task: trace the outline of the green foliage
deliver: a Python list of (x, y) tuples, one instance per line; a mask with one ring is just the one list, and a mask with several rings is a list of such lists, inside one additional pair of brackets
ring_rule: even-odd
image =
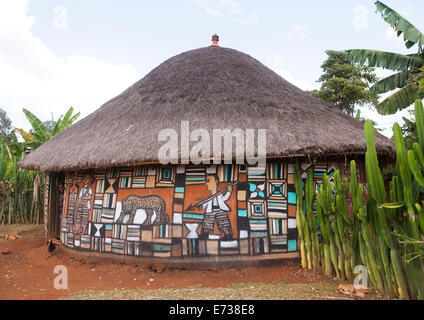
[(370, 67), (377, 67), (386, 69), (394, 71), (402, 71), (408, 69), (419, 68), (423, 65), (423, 61), (421, 57), (417, 55), (406, 55), (376, 50), (364, 49), (351, 49), (346, 51), (352, 61), (361, 65), (366, 65)]
[(369, 91), (369, 85), (375, 82), (377, 78), (372, 68), (360, 66), (352, 63), (351, 62), (346, 52), (332, 51), (326, 51), (328, 57), (321, 67), (325, 73), (318, 80), (321, 84), (320, 90), (316, 90), (309, 92), (314, 96), (334, 104), (349, 115), (353, 116), (357, 106), (369, 105), (370, 104), (375, 106), (378, 102), (378, 95)]
[[(6, 224), (17, 223), (41, 223), (43, 220), (43, 187), (42, 183), (34, 185), (34, 181), (38, 180), (39, 172), (23, 170), (17, 167), (18, 158), (7, 151), (10, 148), (4, 143), (0, 145), (0, 223)], [(34, 194), (34, 186), (37, 190)]]
[[(44, 179), (42, 174), (38, 172), (21, 169), (17, 167), (17, 163), (24, 156), (26, 148), (34, 149), (54, 136), (70, 126), (78, 119), (79, 113), (73, 115), (74, 109), (71, 107), (64, 116), (61, 116), (58, 121), (49, 121), (44, 123), (28, 110), (24, 109), (24, 113), (33, 128), (30, 132), (17, 128), (9, 134), (9, 139), (4, 141), (0, 140), (0, 223), (6, 224), (17, 223), (43, 223), (43, 193)], [(15, 132), (19, 133), (25, 142), (19, 142), (16, 137)], [(9, 120), (6, 126), (11, 127)]]
[[(406, 55), (397, 53), (363, 49), (355, 49), (347, 50), (348, 55), (353, 62), (372, 67), (378, 67), (398, 72), (379, 81), (371, 87), (370, 92), (378, 94), (389, 92), (395, 89), (400, 89), (388, 97), (377, 106), (377, 111), (384, 115), (391, 114), (408, 107), (417, 99), (423, 98), (422, 90), (420, 88), (424, 82), (421, 76), (424, 63), (423, 44), (424, 36), (417, 28), (395, 11), (379, 1), (376, 2), (377, 11), (380, 12), (383, 18), (397, 33), (398, 37), (403, 35), (406, 48), (410, 48), (417, 43), (419, 53)], [(422, 84), (417, 82), (422, 81)]]
[(412, 149), (413, 144), (417, 142), (418, 142), (418, 138), (417, 127), (414, 119), (409, 119), (405, 117), (402, 117), (404, 123), (401, 129), (402, 129), (402, 134), (404, 138), (406, 148), (409, 149), (407, 150)]
[(6, 111), (0, 108), (0, 141), (5, 141), (3, 142), (9, 143), (11, 140), (12, 139), (11, 134), (11, 121), (7, 115)]
[(23, 109), (23, 111), (27, 119), (30, 123), (33, 129), (29, 132), (24, 131), (26, 130), (16, 128), (15, 130), (18, 132), (25, 141), (27, 147), (31, 148), (33, 150), (35, 149), (45, 142), (49, 140), (54, 136), (59, 133), (68, 128), (78, 119), (80, 113), (73, 114), (74, 110), (73, 107), (70, 107), (64, 116), (62, 114), (57, 121), (49, 121), (43, 122), (32, 113), (29, 110)]
[(384, 100), (376, 107), (377, 111), (381, 114), (395, 114), (399, 110), (403, 110), (398, 106), (402, 106), (409, 107), (417, 99), (422, 98), (422, 93), (418, 89), (417, 83), (410, 83), (405, 86), (399, 90), (390, 95), (389, 97)]
[[(315, 249), (311, 246), (305, 247), (306, 253), (301, 257), (320, 262), (314, 269), (323, 271), (326, 275), (348, 280), (352, 279), (354, 267), (360, 264), (367, 266), (369, 278), (373, 287), (390, 298), (411, 299), (424, 299), (424, 170), (424, 108), (421, 100), (416, 100), (415, 108), (417, 142), (407, 151), (400, 126), (396, 123), (393, 129), (396, 148), (396, 165), (391, 171), (390, 193), (387, 194), (382, 171), (379, 165), (375, 144), (373, 123), (367, 120), (364, 127), (367, 146), (365, 165), (367, 180), (367, 196), (362, 185), (358, 184), (356, 163), (352, 160), (350, 164), (350, 184), (346, 178), (342, 179), (338, 170), (334, 175), (332, 184), (325, 174), (321, 185), (316, 195), (316, 219), (309, 220), (308, 228), (299, 233), (300, 240), (307, 237), (313, 240), (316, 236), (318, 225), (321, 236)], [(304, 203), (310, 203), (311, 182), (305, 182)], [(298, 172), (296, 172), (296, 193), (302, 195), (303, 186)], [(350, 197), (345, 196), (349, 187)], [(301, 211), (300, 215), (304, 216), (305, 212)], [(304, 201), (298, 198), (298, 203)]]
[(373, 93), (379, 94), (391, 91), (406, 86), (408, 82), (411, 78), (411, 74), (408, 70), (404, 70), (399, 72), (385, 78), (379, 81), (373, 86), (371, 87), (370, 91)]
[(387, 22), (397, 32), (397, 36), (403, 35), (404, 39), (405, 45), (409, 50), (413, 45), (417, 44), (421, 49), (424, 44), (424, 35), (413, 25), (409, 21), (404, 18), (398, 13), (381, 2), (376, 0), (375, 6), (376, 4), (377, 11), (380, 12), (385, 22)]

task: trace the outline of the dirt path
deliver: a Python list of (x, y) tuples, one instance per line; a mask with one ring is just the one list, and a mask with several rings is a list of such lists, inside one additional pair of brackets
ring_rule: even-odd
[[(330, 299), (337, 298), (344, 299), (347, 297), (337, 293), (337, 282), (322, 278), (318, 275), (300, 268), (294, 260), (283, 265), (258, 268), (211, 270), (195, 270), (173, 269), (158, 270), (132, 265), (99, 262), (95, 260), (77, 259), (58, 253), (51, 255), (44, 245), (42, 227), (26, 226), (0, 226), (0, 233), (22, 232), (23, 238), (19, 240), (7, 241), (0, 241), (0, 293), (0, 299), (51, 299), (66, 298), (97, 299), (101, 298), (112, 299), (122, 298), (127, 299), (206, 299), (257, 299), (261, 298), (270, 299)], [(52, 272), (57, 265), (65, 265), (68, 269), (69, 282), (67, 290), (56, 290), (53, 286), (54, 279), (57, 275)], [(6, 247), (9, 254), (1, 254)], [(376, 298), (372, 294), (366, 298)]]

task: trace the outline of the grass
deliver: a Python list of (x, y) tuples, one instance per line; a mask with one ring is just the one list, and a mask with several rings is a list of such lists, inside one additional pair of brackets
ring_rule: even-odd
[[(21, 224), (1, 225), (0, 223), (0, 234), (9, 234), (17, 232), (21, 233), (22, 237), (26, 239), (32, 239), (36, 236), (34, 235), (40, 234), (42, 231), (43, 233), (44, 225), (25, 224)], [(6, 240), (4, 240), (0, 238), (0, 242), (4, 241)]]
[[(196, 286), (180, 289), (170, 287), (151, 290), (144, 290), (140, 289), (130, 290), (123, 289), (106, 291), (88, 290), (72, 294), (61, 299), (80, 300), (300, 300), (317, 300), (350, 299), (350, 297), (342, 295), (337, 292), (338, 283), (331, 283), (323, 282), (321, 283), (278, 283), (274, 284), (256, 283), (242, 283), (232, 284), (224, 288), (213, 288)], [(367, 299), (380, 299), (373, 293), (366, 296)]]

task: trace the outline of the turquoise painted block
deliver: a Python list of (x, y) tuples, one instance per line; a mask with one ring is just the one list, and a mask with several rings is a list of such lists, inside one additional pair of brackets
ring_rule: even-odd
[(170, 245), (162, 244), (155, 244), (154, 246), (154, 250), (157, 251), (171, 251), (171, 247)]
[(253, 235), (262, 235), (266, 236), (267, 234), (267, 232), (259, 231), (251, 231), (250, 233)]
[(186, 188), (183, 187), (176, 187), (175, 190), (176, 193), (184, 193), (184, 189)]
[(263, 224), (267, 222), (268, 221), (264, 220), (259, 220), (253, 219), (249, 219), (250, 223), (256, 224), (254, 223)]
[(203, 220), (204, 216), (201, 214), (194, 214), (184, 213), (183, 216), (183, 218), (187, 218), (196, 219)]
[(288, 250), (287, 248), (288, 252), (298, 251), (297, 250), (297, 240), (288, 240)]
[(288, 203), (291, 204), (296, 204), (297, 202), (297, 200), (296, 193), (292, 192), (288, 192)]
[(238, 216), (241, 217), (247, 217), (247, 210), (243, 209), (239, 209), (238, 212)]

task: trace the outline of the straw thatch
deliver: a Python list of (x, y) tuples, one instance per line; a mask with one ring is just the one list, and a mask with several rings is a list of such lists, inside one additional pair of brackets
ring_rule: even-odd
[[(235, 50), (221, 47), (208, 47), (186, 52), (167, 60), (121, 94), (106, 103), (96, 111), (41, 146), (22, 160), (20, 165), (25, 168), (52, 171), (93, 168), (158, 162), (158, 151), (164, 142), (158, 142), (159, 130), (172, 127), (180, 134), (181, 121), (189, 121), (191, 131), (197, 128), (204, 128), (212, 135), (213, 128), (267, 129), (267, 156), (284, 158), (305, 157), (322, 159), (326, 157), (365, 154), (366, 146), (362, 123), (348, 116), (334, 106), (313, 97), (291, 84), (250, 56)], [(380, 155), (393, 156), (394, 144), (382, 135), (376, 134), (376, 147)]]

